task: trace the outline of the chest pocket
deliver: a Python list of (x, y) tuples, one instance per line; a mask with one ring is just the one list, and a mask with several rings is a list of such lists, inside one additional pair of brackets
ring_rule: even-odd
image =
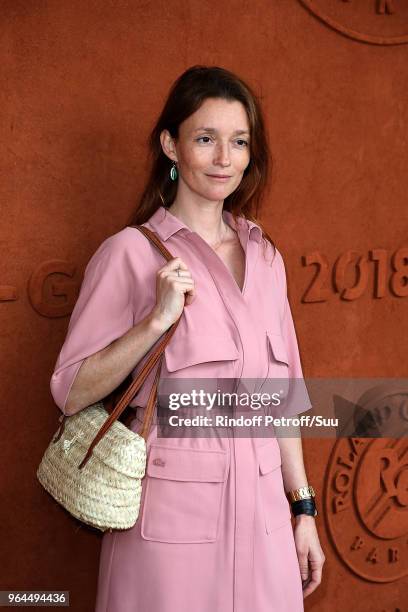
[(186, 333), (175, 338), (165, 347), (165, 368), (163, 368), (163, 376), (167, 376), (165, 370), (172, 376), (173, 371), (175, 377), (190, 378), (198, 377), (203, 378), (232, 378), (238, 375), (237, 370), (237, 361), (240, 355), (237, 347), (231, 337), (225, 334), (198, 334)]
[(278, 333), (266, 330), (265, 335), (267, 368), (266, 366), (266, 377), (261, 386), (262, 393), (274, 393), (279, 392), (283, 398), (287, 397), (290, 385), (289, 376), (289, 371), (290, 363), (286, 346), (285, 341), (282, 335)]
[(221, 510), (229, 467), (227, 451), (194, 449), (152, 444), (148, 455), (146, 486), (141, 522), (141, 535), (143, 539), (171, 543), (203, 543), (214, 542), (218, 535)]
[(290, 506), (285, 493), (281, 468), (281, 457), (279, 445), (275, 438), (274, 441), (258, 447), (257, 451), (259, 467), (259, 492), (264, 519), (266, 532), (269, 534), (278, 528), (290, 521), (291, 515)]
[(285, 342), (283, 336), (280, 334), (267, 330), (266, 333), (267, 337), (268, 351), (269, 358), (268, 359), (269, 366), (267, 371), (271, 371), (274, 369), (279, 372), (288, 374), (289, 359)]

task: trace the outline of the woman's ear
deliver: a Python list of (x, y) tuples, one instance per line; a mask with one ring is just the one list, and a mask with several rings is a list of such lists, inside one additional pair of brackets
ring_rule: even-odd
[(171, 135), (167, 129), (165, 129), (161, 132), (160, 137), (161, 145), (164, 153), (170, 160), (178, 162), (174, 138)]

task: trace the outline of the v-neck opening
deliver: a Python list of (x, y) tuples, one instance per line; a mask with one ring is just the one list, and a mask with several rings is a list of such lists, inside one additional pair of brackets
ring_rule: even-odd
[(239, 241), (244, 253), (244, 280), (242, 290), (239, 286), (234, 276), (228, 267), (216, 251), (198, 234), (194, 232), (206, 245), (211, 251), (218, 260), (225, 270), (231, 279), (241, 297), (244, 298), (245, 290), (247, 285), (248, 263), (247, 251), (248, 245), (248, 240), (246, 246), (242, 245), (241, 239), (238, 231), (231, 226), (224, 217), (224, 220), (236, 233)]
[(228, 267), (222, 259), (214, 249), (209, 245), (208, 245), (212, 250), (226, 270), (231, 277), (238, 290), (243, 298), (245, 290), (247, 283), (247, 245), (244, 247), (241, 242), (239, 231), (233, 227), (227, 220), (224, 215), (224, 209), (222, 215), (225, 222), (236, 234), (239, 242), (244, 254), (244, 277), (242, 289), (241, 289), (234, 276)]
[(244, 281), (241, 289), (229, 268), (215, 250), (196, 232), (192, 230), (179, 219), (169, 210), (165, 207), (165, 212), (184, 225), (191, 233), (196, 235), (211, 251), (226, 271), (234, 284), (240, 296), (244, 299), (245, 290), (247, 285), (248, 263), (247, 251), (248, 247), (249, 233), (247, 237), (247, 242), (245, 246), (242, 244), (239, 230), (231, 225), (227, 219), (225, 213), (230, 212), (223, 209), (222, 216), (224, 221), (236, 234), (244, 253)]

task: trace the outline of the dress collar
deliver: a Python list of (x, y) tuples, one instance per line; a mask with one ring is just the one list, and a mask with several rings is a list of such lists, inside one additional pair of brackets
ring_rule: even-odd
[[(180, 230), (187, 230), (183, 233), (189, 233), (193, 231), (161, 204), (148, 221), (155, 232), (159, 235), (160, 239), (164, 241)], [(242, 217), (238, 217), (238, 228), (234, 221), (232, 213), (224, 209), (222, 213), (225, 222), (236, 231), (246, 231), (249, 235), (249, 239), (252, 239), (259, 243), (262, 238), (262, 229), (255, 223)]]

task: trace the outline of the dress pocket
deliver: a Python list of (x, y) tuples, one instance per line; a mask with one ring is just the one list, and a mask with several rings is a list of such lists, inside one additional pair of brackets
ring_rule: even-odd
[(141, 520), (141, 535), (143, 539), (171, 543), (197, 543), (214, 542), (217, 538), (224, 491), (229, 468), (227, 451), (194, 449), (152, 444), (148, 456), (145, 484), (146, 488)]
[(289, 368), (290, 364), (286, 345), (283, 337), (281, 334), (268, 330), (265, 331), (266, 355), (266, 376), (263, 380), (259, 390), (263, 392), (272, 394), (278, 392), (285, 398), (289, 391)]
[(269, 366), (268, 370), (271, 370), (273, 366), (279, 366), (285, 369), (281, 371), (287, 371), (289, 365), (289, 359), (287, 350), (285, 342), (283, 336), (280, 334), (272, 332), (268, 329), (266, 333), (267, 334), (268, 348), (272, 350), (269, 351), (269, 358), (268, 360)]
[(234, 377), (236, 363), (239, 356), (239, 351), (231, 337), (221, 334), (194, 334), (190, 332), (186, 334), (178, 335), (176, 341), (168, 344), (165, 349), (165, 365), (169, 373), (176, 372), (177, 377), (191, 378), (198, 377), (207, 378), (222, 377)]
[(266, 532), (269, 534), (286, 523), (291, 520), (291, 513), (290, 506), (285, 493), (281, 468), (281, 458), (280, 449), (277, 440), (258, 447), (257, 452), (259, 468), (259, 487), (261, 504), (264, 517)]

